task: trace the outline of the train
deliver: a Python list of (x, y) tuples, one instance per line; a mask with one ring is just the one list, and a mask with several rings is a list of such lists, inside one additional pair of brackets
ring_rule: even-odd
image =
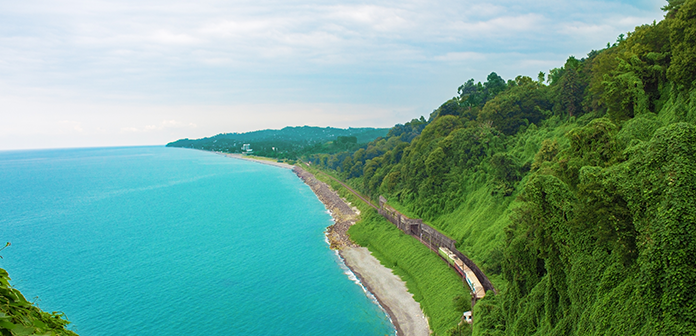
[(450, 250), (446, 247), (440, 247), (438, 251), (441, 257), (447, 261), (463, 278), (469, 287), (473, 298), (477, 300), (483, 298), (485, 295), (485, 290), (476, 276), (470, 268), (464, 264), (462, 260), (458, 257)]

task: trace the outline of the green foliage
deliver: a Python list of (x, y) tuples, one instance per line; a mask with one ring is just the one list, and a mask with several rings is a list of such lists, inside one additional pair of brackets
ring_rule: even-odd
[(506, 89), (506, 81), (494, 72), (492, 72), (487, 77), (487, 81), (484, 83), (479, 82), (475, 84), (473, 79), (471, 79), (458, 88), (459, 98), (458, 96), (459, 102), (463, 107), (471, 108), (478, 107), (483, 107), (486, 102), (494, 97), (498, 94)]
[(11, 287), (8, 274), (4, 269), (0, 269), (0, 334), (4, 336), (53, 335), (58, 335), (73, 336), (78, 334), (64, 328), (69, 322), (63, 319), (63, 314), (58, 312), (54, 312), (50, 314), (42, 311), (26, 300), (22, 294), (17, 290)]
[(600, 118), (591, 121), (587, 126), (576, 128), (570, 131), (566, 135), (570, 141), (570, 147), (567, 152), (569, 156), (582, 160), (583, 166), (598, 166), (611, 164), (619, 154), (619, 148), (614, 138), (618, 128), (609, 120), (605, 118)]
[(467, 336), (472, 335), (472, 327), (468, 324), (464, 322), (462, 322), (462, 323), (451, 329), (447, 332), (447, 336)]
[(579, 114), (581, 110), (581, 104), (582, 94), (586, 85), (586, 84), (581, 81), (580, 76), (575, 68), (569, 68), (559, 82), (559, 98), (560, 108), (567, 111), (569, 117)]
[(471, 309), (470, 305), (471, 299), (469, 292), (464, 287), (458, 274), (428, 248), (412, 237), (405, 234), (356, 197), (342, 186), (315, 169), (310, 169), (317, 178), (328, 184), (343, 197), (359, 208), (361, 212), (361, 219), (347, 231), (352, 240), (363, 246), (367, 247), (376, 258), (384, 265), (390, 268), (405, 282), (409, 291), (414, 294), (414, 298), (420, 305), (428, 319), (431, 330), (437, 335), (445, 335), (459, 323), (463, 312)]
[(388, 133), (388, 129), (366, 128), (352, 128), (344, 129), (327, 127), (325, 128), (305, 126), (301, 127), (286, 127), (280, 130), (265, 130), (243, 133), (235, 133), (219, 134), (212, 137), (193, 140), (187, 139), (181, 139), (166, 145), (170, 147), (178, 147), (191, 148), (232, 153), (241, 153), (242, 144), (250, 144), (255, 155), (283, 159), (294, 159), (312, 153), (333, 153), (357, 149), (360, 145), (384, 136)]
[(545, 162), (550, 162), (554, 160), (559, 151), (558, 141), (547, 139), (542, 141), (541, 147), (534, 157), (534, 160), (531, 166), (531, 170), (536, 170), (541, 168)]
[(684, 123), (678, 123), (659, 129), (651, 141), (637, 146), (631, 150), (632, 158), (622, 172), (628, 179), (624, 187), (629, 210), (633, 213), (635, 229), (640, 232), (639, 245), (642, 287), (640, 294), (645, 297), (646, 307), (651, 315), (661, 317), (649, 319), (657, 329), (667, 334), (696, 334), (696, 313), (691, 308), (696, 300), (696, 263), (693, 258), (696, 253), (696, 237), (692, 234), (696, 228), (696, 206), (693, 202), (696, 197), (696, 163), (693, 159), (696, 155), (696, 126)]
[(546, 111), (550, 110), (551, 104), (547, 97), (546, 87), (532, 81), (527, 77), (518, 77), (517, 82), (521, 83), (513, 87), (489, 101), (482, 109), (479, 118), (484, 121), (489, 121), (500, 131), (508, 135), (514, 134), (522, 126), (532, 123), (537, 123), (543, 119)]
[(669, 62), (670, 45), (664, 36), (669, 34), (668, 25), (664, 22), (641, 26), (636, 28), (635, 32), (630, 33), (628, 38), (618, 46), (614, 54), (617, 64), (603, 75), (602, 83), (603, 87), (602, 99), (608, 108), (610, 116), (616, 120), (624, 120), (650, 111), (655, 112), (659, 107), (659, 103), (666, 81)]
[(352, 227), (349, 231), (351, 238), (360, 245), (365, 246), (385, 265), (390, 268), (405, 281), (409, 290), (420, 304), (429, 320), (430, 327), (436, 334), (443, 335), (458, 323), (463, 312), (470, 309), (470, 295), (466, 292), (461, 280), (455, 272), (434, 253), (414, 238), (405, 234), (378, 214), (373, 210), (363, 211), (361, 221)]
[(668, 12), (666, 16), (672, 18), (673, 18), (676, 13), (681, 6), (683, 5), (686, 0), (667, 0), (668, 4), (668, 5), (662, 7), (661, 9)]
[[(570, 57), (562, 67), (549, 70), (548, 85), (543, 84), (544, 74), (536, 81), (522, 75), (506, 83), (491, 75), (485, 84), (468, 81), (459, 88), (459, 96), (442, 104), (427, 121), (413, 119), (411, 126), (397, 125), (387, 137), (363, 146), (364, 153), (339, 153), (327, 158), (321, 168), (338, 170), (329, 163), (350, 158), (348, 169), (361, 164), (362, 174), (341, 173), (348, 183), (374, 198), (383, 193), (398, 210), (423, 220), (458, 242), (457, 248), (478, 264), (499, 290), (475, 304), (473, 335), (696, 335), (696, 265), (693, 257), (696, 253), (696, 160), (696, 101), (693, 30), (696, 1), (669, 0), (665, 21), (640, 26), (604, 49), (590, 52), (585, 59)], [(374, 224), (369, 230), (358, 226), (355, 237), (383, 255), (386, 261), (401, 255), (401, 250), (392, 250), (394, 236), (404, 235), (386, 223), (383, 231)], [(468, 334), (468, 328), (450, 328), (451, 334)], [(432, 294), (420, 291), (425, 301)]]
[(696, 77), (696, 45), (696, 1), (692, 0), (684, 1), (671, 1), (668, 6), (670, 14), (675, 11), (674, 18), (669, 22), (670, 36), (670, 42), (672, 46), (672, 58), (667, 73), (670, 79), (688, 90), (692, 87)]
[(521, 169), (515, 157), (507, 153), (495, 153), (490, 160), (490, 165), (492, 169), (492, 176), (498, 185), (495, 191), (504, 193), (506, 197), (513, 193), (515, 183), (519, 181), (521, 177)]
[(404, 125), (398, 124), (391, 128), (387, 134), (387, 138), (398, 138), (399, 141), (407, 143), (420, 134), (423, 129), (428, 123), (422, 115), (420, 119), (413, 119), (409, 122), (405, 123)]
[(650, 113), (650, 114), (643, 115), (629, 120), (622, 124), (621, 130), (619, 132), (616, 137), (621, 147), (628, 147), (632, 141), (647, 141), (651, 139), (655, 131), (663, 125), (657, 118), (655, 114)]
[[(687, 335), (696, 332), (696, 320), (690, 308), (695, 299), (696, 275), (688, 270), (695, 268), (693, 260), (685, 256), (696, 254), (694, 236), (686, 233), (696, 229), (696, 209), (690, 200), (696, 196), (696, 167), (692, 158), (696, 153), (696, 127), (690, 124), (680, 123), (661, 128), (648, 142), (639, 141), (626, 151), (627, 160), (609, 165), (606, 159), (587, 159), (584, 150), (568, 151), (585, 162), (600, 164), (581, 167), (576, 190), (571, 189), (566, 183), (552, 175), (535, 174), (526, 184), (521, 199), (525, 203), (519, 209), (508, 230), (503, 268), (505, 277), (510, 284), (503, 296), (501, 319), (514, 322), (511, 332), (517, 334), (646, 334)], [(575, 133), (584, 133), (597, 128), (592, 123)], [(640, 305), (640, 310), (626, 309), (623, 304)], [(611, 132), (602, 132), (602, 138), (611, 137)]]

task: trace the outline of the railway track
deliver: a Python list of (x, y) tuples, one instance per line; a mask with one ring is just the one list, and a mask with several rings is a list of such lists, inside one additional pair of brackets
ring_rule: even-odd
[[(449, 251), (455, 255), (457, 259), (461, 260), (465, 265), (466, 271), (458, 271), (466, 283), (467, 278), (474, 282), (477, 289), (472, 289), (472, 298), (474, 303), (485, 295), (485, 291), (490, 290), (496, 291), (491, 282), (480, 269), (477, 265), (452, 245)], [(349, 186), (345, 183), (328, 174), (324, 174), (341, 185), (368, 205), (377, 210), (380, 211), (380, 206), (374, 205), (371, 201)], [(439, 253), (439, 246), (434, 246), (431, 242), (427, 242), (418, 235), (414, 235), (408, 232), (406, 232), (417, 239), (423, 244), (427, 246), (435, 253)], [(396, 210), (389, 207), (391, 211), (395, 212), (399, 216), (403, 216), (404, 218), (408, 218)], [(308, 167), (310, 166), (307, 163), (301, 162)], [(393, 221), (389, 217), (385, 216), (388, 220)], [(423, 223), (422, 225), (434, 230)], [(452, 244), (457, 243), (452, 240)], [(455, 270), (457, 269), (455, 265)]]

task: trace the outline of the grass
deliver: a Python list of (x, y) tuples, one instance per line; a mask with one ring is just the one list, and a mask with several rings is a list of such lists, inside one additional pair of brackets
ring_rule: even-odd
[(367, 247), (378, 260), (406, 282), (407, 287), (421, 307), (428, 318), (431, 330), (437, 335), (444, 335), (459, 323), (463, 312), (471, 309), (470, 304), (471, 298), (461, 279), (453, 269), (437, 255), (417, 240), (401, 231), (381, 216), (372, 208), (367, 205), (325, 174), (315, 169), (309, 169), (319, 179), (328, 184), (343, 197), (361, 210), (361, 220), (349, 229), (350, 238), (360, 245)]
[(351, 238), (357, 243), (368, 248), (372, 253), (382, 264), (391, 269), (404, 280), (409, 291), (414, 294), (414, 299), (419, 302), (425, 314), (428, 318), (431, 329), (436, 335), (443, 335), (459, 323), (463, 312), (470, 309), (470, 295), (465, 289), (461, 278), (436, 254), (411, 236), (405, 234), (381, 216), (374, 209), (368, 209), (362, 215), (362, 219), (348, 231)]

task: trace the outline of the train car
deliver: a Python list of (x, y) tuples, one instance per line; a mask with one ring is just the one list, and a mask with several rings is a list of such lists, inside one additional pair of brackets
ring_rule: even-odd
[(477, 299), (483, 298), (485, 295), (485, 291), (477, 278), (471, 269), (463, 263), (463, 261), (459, 258), (446, 247), (439, 247), (438, 253), (460, 273), (469, 287), (473, 296)]
[(440, 247), (438, 251), (439, 254), (450, 264), (463, 276), (465, 276), (464, 271), (463, 265), (457, 256), (452, 253), (448, 248), (444, 247)]

